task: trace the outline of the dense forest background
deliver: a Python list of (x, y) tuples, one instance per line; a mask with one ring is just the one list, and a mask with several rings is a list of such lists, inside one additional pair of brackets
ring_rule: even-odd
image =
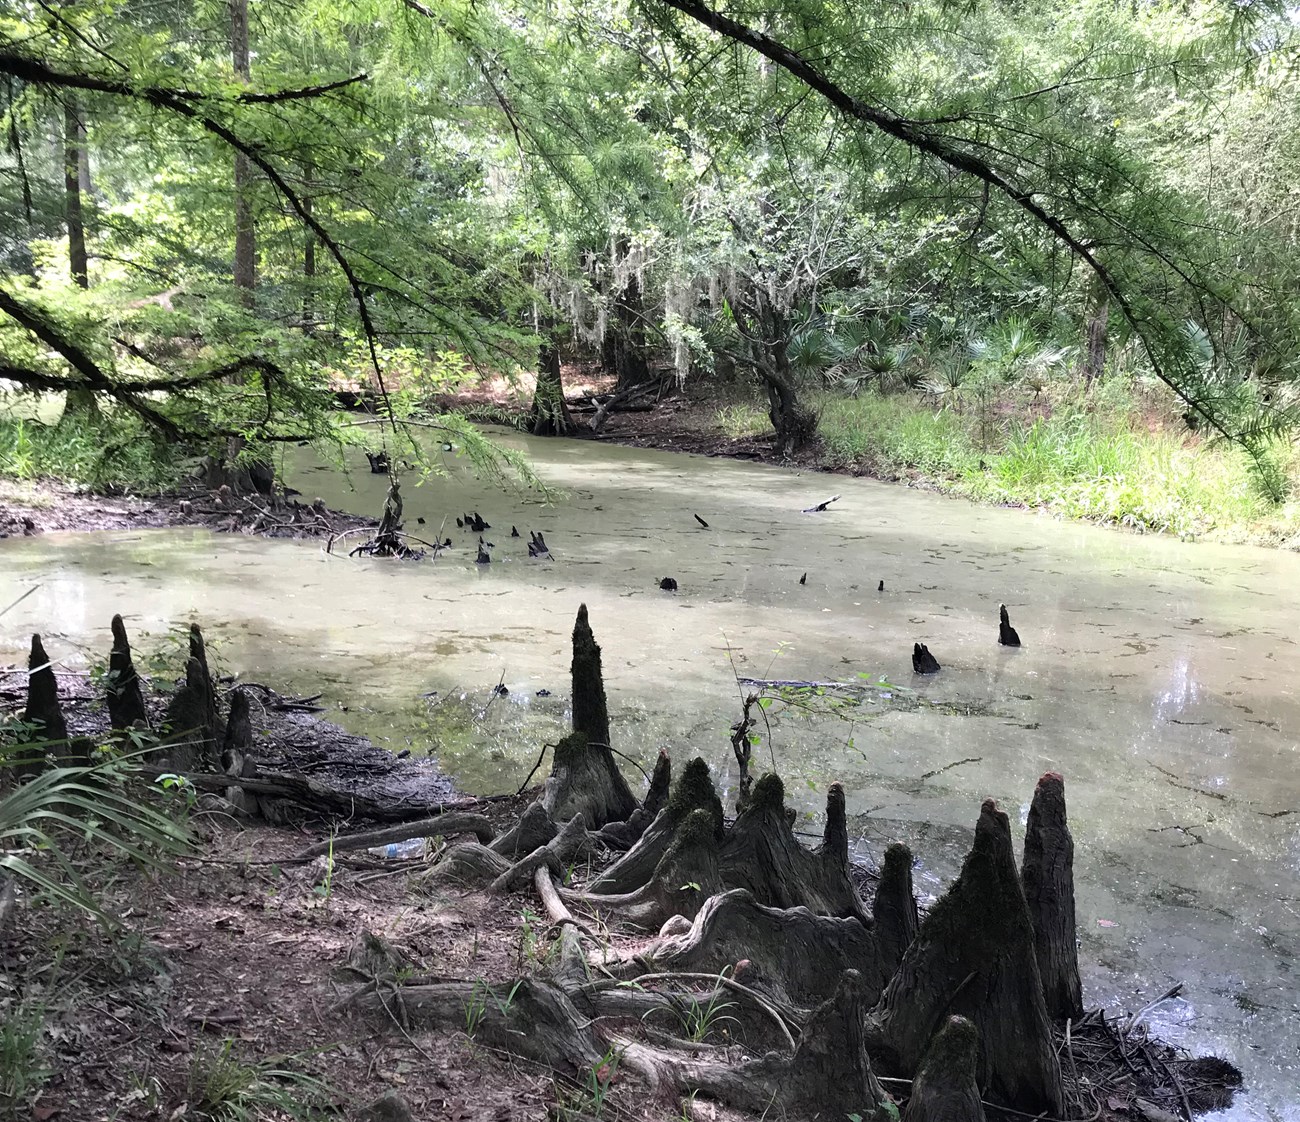
[[(580, 3), (276, 0), (9, 0), (0, 12), (0, 384), (67, 401), (62, 413), (10, 406), (0, 424), (0, 459), (9, 475), (57, 474), (94, 481), (158, 482), (196, 452), (233, 472), (288, 442), (390, 440), (401, 426), (434, 426), (479, 457), (491, 454), (467, 420), (437, 408), (438, 395), (480, 375), (526, 387), (533, 432), (568, 432), (562, 371), (581, 361), (615, 379), (615, 393), (663, 380), (719, 392), (718, 428), (733, 435), (771, 433), (777, 455), (817, 454), (827, 465), (922, 471), (989, 498), (1056, 499), (1070, 512), (1189, 532), (1216, 520), (1285, 518), (1296, 469), (1297, 91), (1293, 18), (1264, 4), (916, 3), (886, 8), (801, 1), (707, 7), (696, 0)], [(368, 424), (336, 408), (339, 389), (377, 394), (379, 413)]]

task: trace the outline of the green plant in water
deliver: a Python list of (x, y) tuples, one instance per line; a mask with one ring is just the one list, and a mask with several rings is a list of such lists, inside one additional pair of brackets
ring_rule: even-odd
[(251, 1122), (273, 1113), (285, 1114), (294, 1119), (307, 1119), (318, 1115), (317, 1106), (325, 1106), (336, 1096), (323, 1080), (282, 1066), (289, 1057), (278, 1057), (259, 1062), (244, 1062), (234, 1052), (233, 1041), (228, 1039), (215, 1049), (196, 1052), (191, 1063), (188, 1084), (188, 1108), (211, 1122)]

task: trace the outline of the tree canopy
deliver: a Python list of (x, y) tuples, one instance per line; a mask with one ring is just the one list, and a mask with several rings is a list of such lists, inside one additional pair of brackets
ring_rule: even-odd
[(588, 351), (630, 387), (664, 368), (680, 379), (723, 368), (747, 372), (765, 392), (780, 447), (810, 440), (817, 422), (798, 392), (812, 373), (879, 382), (952, 362), (993, 326), (1019, 315), (1091, 380), (1117, 358), (1163, 381), (1186, 405), (1189, 423), (1222, 434), (1262, 461), (1270, 442), (1294, 431), (1296, 216), (1290, 122), (1296, 107), (1292, 25), (1282, 10), (1220, 3), (1128, 5), (1082, 0), (1044, 10), (1011, 3), (925, 2), (888, 10), (803, 0), (772, 5), (696, 0), (608, 0), (579, 4), (421, 0), (246, 0), (158, 5), (145, 0), (23, 1), (0, 15), (0, 94), (5, 140), (0, 162), (0, 378), (31, 391), (66, 391), (171, 442), (246, 447), (339, 435), (332, 393), (358, 383), (380, 393), (389, 435), (433, 389), (471, 369), (559, 378), (559, 349)]

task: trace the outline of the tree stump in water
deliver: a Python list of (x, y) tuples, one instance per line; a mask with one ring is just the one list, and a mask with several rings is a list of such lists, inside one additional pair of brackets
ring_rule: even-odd
[(1004, 603), (1000, 608), (999, 641), (1000, 645), (1017, 647), (1021, 646), (1020, 638), (1015, 628), (1010, 624), (1008, 611)]
[(964, 1017), (950, 1016), (931, 1042), (912, 1086), (903, 1122), (984, 1122), (985, 1116), (975, 1076), (979, 1037), (974, 1025)]
[(912, 661), (914, 673), (921, 674), (929, 674), (936, 673), (942, 668), (925, 644), (915, 643), (912, 657)]
[(968, 1017), (975, 1025), (982, 1040), (978, 1083), (1011, 1108), (1032, 1113), (1046, 1111), (1060, 1118), (1063, 1105), (1061, 1078), (1035, 955), (1033, 927), (1014, 861), (1008, 818), (991, 799), (984, 802), (972, 847), (955, 882), (930, 910), (872, 1016), (872, 1046), (899, 1075), (915, 1074), (939, 1019), (953, 1012)]
[(1073, 871), (1074, 844), (1068, 827), (1063, 777), (1051, 771), (1039, 778), (1028, 816), (1021, 877), (1034, 931), (1036, 956), (1049, 1015), (1057, 1019), (1080, 1018), (1083, 1012), (1078, 962)]
[(133, 664), (131, 649), (122, 618), (119, 613), (112, 618), (111, 626), (113, 645), (110, 655), (106, 702), (110, 718), (110, 726), (116, 730), (126, 730), (140, 724), (147, 728), (148, 719), (139, 678)]
[(882, 956), (891, 975), (897, 969), (907, 949), (914, 940), (919, 927), (919, 915), (913, 888), (912, 873), (913, 857), (908, 847), (900, 843), (893, 843), (886, 849), (882, 871), (872, 906), (872, 915)]

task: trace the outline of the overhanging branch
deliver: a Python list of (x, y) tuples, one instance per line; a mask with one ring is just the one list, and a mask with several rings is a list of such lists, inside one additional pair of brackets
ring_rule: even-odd
[(648, 0), (678, 10), (705, 27), (751, 49), (774, 62), (845, 114), (960, 172), (978, 179), (1013, 203), (1079, 257), (1093, 271), (1142, 342), (1158, 378), (1224, 437), (1241, 443), (1206, 404), (1192, 395), (1166, 370), (1152, 342), (1149, 327), (1111, 271), (1097, 257), (1087, 239), (1075, 233), (1063, 218), (1046, 210), (1030, 192), (1018, 186), (988, 164), (944, 138), (927, 132), (927, 122), (906, 118), (863, 102), (832, 81), (794, 50), (766, 34), (749, 28), (696, 0)]

